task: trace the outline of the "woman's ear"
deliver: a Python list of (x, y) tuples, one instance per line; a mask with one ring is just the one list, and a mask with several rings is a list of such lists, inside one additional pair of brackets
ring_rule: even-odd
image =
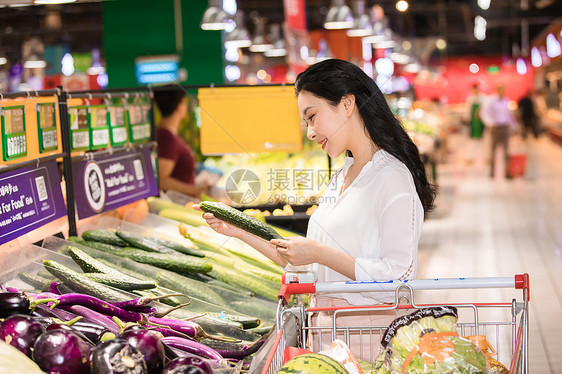
[(343, 96), (341, 100), (342, 105), (343, 103), (343, 108), (347, 117), (350, 117), (354, 110), (355, 106), (355, 96), (352, 94), (348, 94), (344, 96)]

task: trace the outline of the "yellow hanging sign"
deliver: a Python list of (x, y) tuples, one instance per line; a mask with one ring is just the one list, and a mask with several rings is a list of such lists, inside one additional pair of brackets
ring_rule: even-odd
[(206, 155), (232, 153), (247, 153), (280, 151), (297, 152), (302, 150), (301, 124), (297, 106), (297, 102), (293, 86), (254, 86), (252, 87), (235, 87), (203, 88), (198, 90), (198, 96), (200, 107), (201, 128), (200, 133), (202, 154)]

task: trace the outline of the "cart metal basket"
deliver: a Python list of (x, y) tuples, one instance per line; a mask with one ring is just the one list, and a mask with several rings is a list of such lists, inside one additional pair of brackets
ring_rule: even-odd
[[(331, 333), (332, 340), (338, 338), (348, 344), (351, 333), (358, 334), (368, 339), (380, 339), (387, 326), (338, 326), (337, 319), (333, 318), (333, 326), (329, 327), (308, 326), (309, 316), (319, 312), (339, 314), (361, 311), (393, 310), (405, 311), (438, 306), (454, 306), (459, 312), (457, 327), (460, 336), (485, 336), (485, 341), (489, 342), (495, 359), (509, 369), (509, 373), (529, 373), (528, 346), (528, 304), (530, 297), (529, 275), (525, 273), (508, 277), (456, 278), (374, 282), (344, 282), (318, 283), (314, 273), (288, 272), (283, 277), (283, 284), (280, 291), (277, 318), (277, 333), (261, 374), (273, 374), (278, 372), (283, 364), (286, 345), (291, 345), (300, 348), (309, 348), (308, 334), (315, 329), (321, 339), (322, 335)], [(513, 299), (509, 302), (416, 304), (414, 300), (414, 291), (423, 290), (462, 290), (484, 288), (509, 288), (522, 290), (522, 300)], [(394, 305), (364, 306), (337, 308), (306, 307), (300, 302), (288, 304), (292, 295), (364, 292), (381, 291), (394, 292), (395, 300)], [(358, 358), (373, 363), (377, 353), (371, 351), (367, 358), (358, 354)], [(291, 320), (297, 323), (287, 323)]]

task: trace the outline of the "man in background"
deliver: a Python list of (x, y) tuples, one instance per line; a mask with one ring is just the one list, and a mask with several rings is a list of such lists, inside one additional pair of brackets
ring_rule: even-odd
[(506, 178), (510, 178), (508, 170), (509, 157), (508, 152), (508, 147), (510, 131), (518, 129), (518, 124), (513, 114), (508, 107), (509, 100), (504, 94), (504, 87), (500, 85), (497, 88), (497, 96), (491, 98), (481, 113), (482, 118), (486, 126), (490, 129), (492, 142), (491, 143), (491, 154), (490, 177), (494, 178), (496, 148), (500, 146), (503, 150), (505, 173)]

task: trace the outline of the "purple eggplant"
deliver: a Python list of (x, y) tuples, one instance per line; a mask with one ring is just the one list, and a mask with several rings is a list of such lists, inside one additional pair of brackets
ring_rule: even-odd
[(19, 292), (2, 292), (0, 295), (0, 318), (4, 318), (14, 314), (25, 314), (29, 315), (35, 308), (37, 304), (47, 302), (48, 299), (38, 300), (34, 300), (23, 293)]
[(62, 295), (56, 297), (56, 300), (51, 307), (60, 306), (72, 306), (79, 305), (103, 314), (108, 315), (115, 316), (124, 321), (129, 322), (136, 322), (140, 321), (144, 318), (139, 312), (127, 311), (112, 304), (92, 296), (78, 293), (71, 293)]
[(64, 308), (68, 308), (71, 312), (82, 316), (86, 319), (108, 329), (111, 332), (117, 334), (119, 331), (119, 326), (109, 317), (105, 315), (79, 305), (75, 305), (68, 307), (62, 307)]
[(61, 330), (54, 330), (43, 333), (37, 340), (34, 346), (33, 359), (39, 366), (44, 371), (51, 374), (88, 374), (90, 371), (90, 363), (91, 349), (90, 345), (73, 332)]
[(7, 343), (15, 347), (29, 357), (32, 355), (32, 347), (39, 336), (45, 332), (45, 327), (40, 322), (35, 320), (31, 317), (26, 315), (12, 315), (5, 320), (0, 327), (0, 339), (4, 340)]
[(164, 347), (160, 339), (156, 334), (148, 330), (130, 329), (119, 335), (119, 338), (123, 339), (137, 349), (142, 353), (146, 362), (149, 374), (160, 374), (164, 366), (165, 354)]
[(122, 339), (117, 338), (109, 341), (103, 342), (97, 345), (92, 354), (92, 374), (144, 374), (148, 373), (147, 366), (142, 353), (137, 349)]
[(183, 366), (178, 366), (174, 368), (163, 371), (163, 373), (161, 374), (205, 374), (205, 371), (198, 367), (189, 365), (181, 365)]
[[(48, 325), (47, 324), (46, 330), (48, 331), (61, 330), (66, 331), (70, 331), (74, 333), (80, 337), (83, 340), (89, 344), (93, 347), (97, 342), (99, 340), (92, 340), (92, 339), (76, 329), (74, 325), (70, 326), (66, 324), (62, 323), (52, 323)], [(107, 331), (109, 330), (104, 330)]]
[[(210, 365), (204, 360), (200, 358), (196, 357), (180, 357), (169, 362), (166, 366), (162, 374), (185, 374), (190, 373), (213, 374), (213, 371)], [(199, 371), (194, 371), (190, 368), (194, 368), (194, 367), (199, 369)]]
[(197, 355), (206, 358), (214, 360), (222, 360), (223, 356), (214, 349), (202, 344), (195, 341), (190, 340), (179, 337), (166, 337), (162, 338), (162, 342), (166, 344), (172, 348)]
[(50, 309), (47, 305), (43, 304), (39, 304), (36, 308), (32, 314), (37, 315), (44, 317), (50, 317), (59, 319), (64, 321), (68, 321), (73, 319), (77, 317), (77, 315), (63, 310), (58, 308)]

